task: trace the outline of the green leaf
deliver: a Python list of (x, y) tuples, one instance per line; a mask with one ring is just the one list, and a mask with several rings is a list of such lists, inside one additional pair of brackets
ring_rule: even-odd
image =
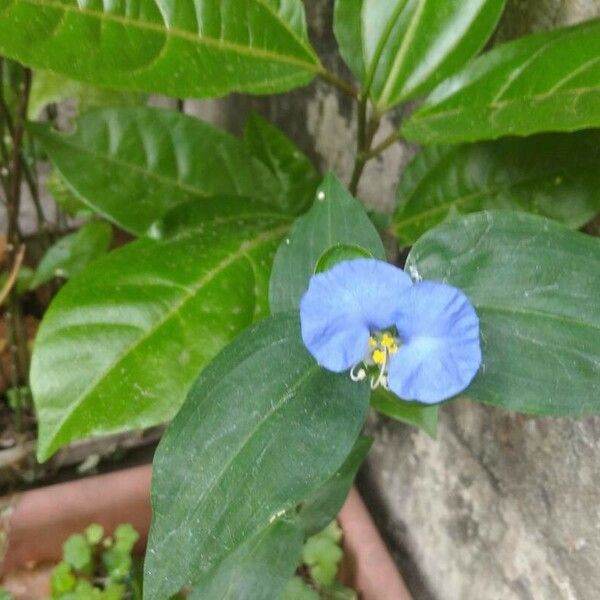
[(373, 440), (367, 437), (360, 437), (356, 442), (345, 461), (335, 474), (318, 489), (301, 503), (299, 514), (305, 531), (308, 536), (313, 535), (324, 529), (338, 514), (347, 496), (359, 469), (366, 457), (371, 447)]
[(360, 258), (373, 258), (372, 254), (359, 246), (346, 244), (336, 244), (324, 252), (319, 258), (315, 267), (315, 273), (320, 273), (330, 269), (337, 264), (348, 260), (352, 260)]
[(388, 417), (419, 428), (429, 435), (433, 439), (437, 438), (438, 415), (439, 411), (438, 405), (431, 406), (418, 403), (404, 401), (399, 399), (391, 392), (380, 387), (372, 392), (371, 397), (371, 406), (380, 413)]
[(308, 566), (312, 578), (317, 584), (325, 586), (331, 585), (335, 579), (343, 553), (339, 545), (342, 535), (341, 530), (335, 521), (324, 530), (309, 538), (306, 542), (302, 550), (302, 562)]
[(580, 416), (600, 412), (600, 315), (597, 300), (600, 296), (600, 240), (572, 231), (548, 219), (512, 212), (485, 212), (451, 220), (439, 226), (421, 238), (413, 248), (407, 260), (407, 270), (415, 277), (445, 281), (463, 290), (472, 301), (480, 318), (483, 360), (480, 372), (465, 393), (471, 398), (525, 413)]
[(52, 570), (51, 581), (51, 589), (53, 594), (62, 595), (74, 591), (77, 581), (71, 567), (67, 562), (62, 561)]
[(384, 248), (378, 233), (366, 214), (362, 205), (348, 192), (334, 175), (330, 174), (325, 177), (316, 195), (316, 200), (308, 213), (297, 220), (290, 234), (282, 243), (275, 256), (269, 291), (270, 306), (273, 313), (298, 309), (301, 297), (307, 288), (310, 278), (314, 274), (317, 263), (325, 251), (337, 244), (358, 246), (369, 252), (376, 258), (385, 260)]
[(381, 113), (402, 101), (421, 95), (458, 70), (481, 49), (493, 31), (504, 9), (505, 0), (464, 0), (458, 3), (445, 0), (390, 0), (386, 1), (354, 0), (336, 0), (334, 28), (342, 56), (363, 86), (365, 95), (369, 93)]
[(84, 115), (78, 120), (76, 132), (62, 135), (41, 124), (31, 124), (30, 128), (70, 188), (92, 209), (132, 233), (141, 234), (147, 231), (148, 227), (176, 205), (195, 200), (202, 201), (208, 197), (227, 194), (251, 197), (275, 203), (279, 193), (278, 182), (263, 164), (252, 158), (243, 143), (222, 130), (196, 119), (177, 112), (144, 107), (97, 110)]
[(124, 524), (120, 524), (116, 529), (114, 533), (115, 547), (124, 552), (131, 553), (140, 536), (136, 529), (130, 524), (126, 523)]
[(41, 260), (29, 285), (31, 289), (48, 282), (55, 277), (68, 279), (82, 271), (91, 263), (104, 255), (108, 251), (112, 238), (112, 228), (109, 224), (101, 222), (90, 222), (74, 233), (64, 237), (50, 247)]
[(63, 546), (63, 560), (74, 569), (78, 571), (86, 571), (91, 568), (92, 562), (92, 547), (86, 538), (80, 534), (74, 534), (67, 539)]
[(73, 98), (77, 99), (79, 112), (84, 112), (91, 109), (109, 106), (134, 106), (144, 103), (145, 95), (129, 92), (123, 92), (93, 87), (80, 82), (71, 80), (57, 73), (50, 71), (37, 70), (33, 72), (30, 94), (27, 111), (29, 120), (36, 120), (45, 107), (50, 104), (57, 103)]
[(101, 525), (97, 524), (90, 524), (85, 531), (85, 536), (87, 540), (91, 545), (95, 545), (100, 543), (104, 535), (104, 529)]
[(46, 188), (62, 211), (71, 216), (86, 218), (93, 215), (93, 211), (72, 191), (64, 181), (56, 169), (52, 168), (49, 176), (46, 182)]
[(600, 130), (588, 130), (569, 134), (543, 134), (526, 138), (508, 138), (491, 142), (446, 147), (434, 146), (424, 148), (403, 173), (398, 190), (399, 207), (394, 220), (394, 230), (401, 245), (412, 245), (424, 233), (449, 217), (488, 209), (505, 208), (535, 213), (562, 221), (570, 227), (579, 228), (600, 212)]
[(319, 594), (307, 585), (301, 578), (296, 576), (289, 581), (280, 600), (320, 600)]
[(295, 570), (300, 558), (303, 536), (302, 528), (298, 520), (285, 517), (275, 520), (261, 532), (242, 544), (198, 583), (194, 587), (190, 600), (201, 600), (205, 599), (218, 600), (232, 599), (239, 600), (272, 600), (280, 597)]
[(600, 19), (576, 26), (527, 36), (499, 46), (481, 56), (453, 77), (442, 83), (401, 128), (405, 139), (425, 144), (462, 142), (491, 139), (509, 135), (529, 135), (545, 131), (570, 131), (600, 126)]
[(322, 68), (308, 41), (302, 0), (237, 0), (233, 2), (218, 0), (171, 0), (167, 1), (149, 0), (140, 5), (133, 3), (77, 3), (65, 0), (1, 0), (0, 5), (0, 53), (32, 67), (52, 70), (71, 78), (110, 88), (146, 91), (179, 97), (214, 97), (236, 92), (261, 94), (285, 91), (308, 83)]
[(279, 182), (281, 197), (279, 204), (288, 212), (298, 214), (308, 207), (314, 198), (315, 191), (321, 179), (319, 174), (308, 157), (302, 153), (296, 145), (279, 130), (254, 112), (249, 118), (244, 131), (244, 139), (247, 146), (253, 156), (263, 162)]
[[(74, 439), (152, 425), (167, 420), (177, 411), (198, 371), (232, 338), (256, 318), (268, 314), (267, 299), (268, 274), (276, 246), (289, 227), (287, 218), (241, 199), (216, 199), (181, 207), (168, 217), (162, 240), (140, 239), (109, 254), (69, 281), (50, 306), (38, 332), (33, 353), (30, 377), (39, 424), (38, 455), (43, 461), (59, 447)], [(180, 210), (189, 229), (177, 230)]]
[(187, 583), (193, 583), (277, 519), (295, 508), (300, 501), (322, 485), (337, 471), (356, 439), (365, 419), (368, 403), (368, 386), (353, 383), (345, 374), (336, 374), (320, 369), (301, 342), (297, 312), (266, 319), (248, 330), (220, 354), (200, 376), (183, 407), (168, 429), (155, 455), (152, 491), (153, 520), (145, 566), (146, 577), (144, 585), (149, 600), (163, 599)]

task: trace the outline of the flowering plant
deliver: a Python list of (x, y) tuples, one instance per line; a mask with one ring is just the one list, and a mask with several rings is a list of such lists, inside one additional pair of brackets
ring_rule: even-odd
[[(56, 198), (90, 223), (48, 249), (27, 290), (51, 280), (69, 280), (53, 298), (35, 340), (29, 377), (38, 426), (37, 453), (42, 462), (72, 440), (170, 423), (155, 455), (152, 490), (153, 520), (145, 566), (144, 598), (164, 600), (186, 588), (190, 598), (286, 599), (304, 542), (334, 519), (371, 444), (361, 433), (369, 409), (435, 434), (439, 404), (460, 396), (524, 413), (579, 416), (600, 411), (599, 239), (576, 231), (596, 216), (600, 205), (600, 135), (599, 76), (600, 20), (529, 36), (482, 51), (504, 11), (505, 0), (335, 1), (332, 30), (352, 80), (326, 67), (311, 44), (302, 0), (146, 0), (142, 2), (89, 2), (66, 0), (0, 0), (0, 49), (11, 72), (0, 79), (3, 116), (0, 181), (5, 192), (8, 220), (8, 323), (15, 336), (23, 302), (16, 284), (20, 265), (18, 219), (21, 184), (31, 157), (43, 152), (54, 169), (48, 185)], [(313, 83), (346, 98), (356, 118), (354, 165), (345, 185), (333, 174), (322, 175), (291, 139), (258, 114), (249, 114), (241, 139), (190, 115), (184, 98), (277, 94)], [(413, 143), (421, 148), (400, 178), (393, 216), (364, 208), (374, 194), (361, 178), (366, 166), (389, 148)], [(62, 128), (53, 103), (67, 97), (94, 108), (78, 114), (72, 126)], [(28, 361), (14, 354), (13, 388), (20, 391)], [(150, 107), (146, 93), (174, 97), (172, 111)], [(118, 247), (109, 251), (113, 229), (120, 231)]]

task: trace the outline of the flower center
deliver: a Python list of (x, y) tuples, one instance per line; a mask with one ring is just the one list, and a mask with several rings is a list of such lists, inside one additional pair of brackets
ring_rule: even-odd
[(387, 389), (387, 374), (390, 357), (399, 350), (400, 340), (390, 331), (373, 332), (369, 338), (367, 351), (365, 357), (351, 369), (350, 376), (353, 381), (363, 381), (370, 375), (370, 384), (372, 389), (376, 389), (380, 385)]

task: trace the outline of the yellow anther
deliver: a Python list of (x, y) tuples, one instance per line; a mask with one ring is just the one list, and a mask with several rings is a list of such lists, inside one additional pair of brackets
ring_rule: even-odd
[(388, 349), (390, 353), (394, 353), (398, 350), (398, 346), (394, 339), (390, 334), (386, 332), (382, 335), (381, 340), (381, 344)]
[(368, 343), (370, 348), (374, 348), (377, 347), (378, 344), (376, 338), (375, 338), (371, 336), (369, 339)]
[(372, 358), (374, 363), (377, 365), (383, 365), (386, 359), (386, 353), (385, 351), (380, 349), (376, 349), (372, 354)]

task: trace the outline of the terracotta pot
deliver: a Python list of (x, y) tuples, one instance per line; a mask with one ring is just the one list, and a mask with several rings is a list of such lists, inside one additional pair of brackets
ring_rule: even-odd
[[(62, 557), (62, 544), (72, 533), (80, 532), (92, 522), (101, 524), (109, 534), (120, 523), (129, 522), (140, 532), (139, 552), (145, 547), (151, 516), (149, 493), (152, 466), (148, 465), (37, 489), (4, 500), (3, 527), (5, 534), (4, 558), (0, 567), (3, 583), (14, 593), (17, 600), (39, 600), (47, 595), (49, 570), (45, 568), (32, 570), (33, 566), (57, 562)], [(410, 596), (376, 528), (357, 491), (353, 488), (338, 518), (344, 533), (344, 545), (347, 557), (343, 570), (344, 581), (360, 592), (362, 600), (410, 600)]]

